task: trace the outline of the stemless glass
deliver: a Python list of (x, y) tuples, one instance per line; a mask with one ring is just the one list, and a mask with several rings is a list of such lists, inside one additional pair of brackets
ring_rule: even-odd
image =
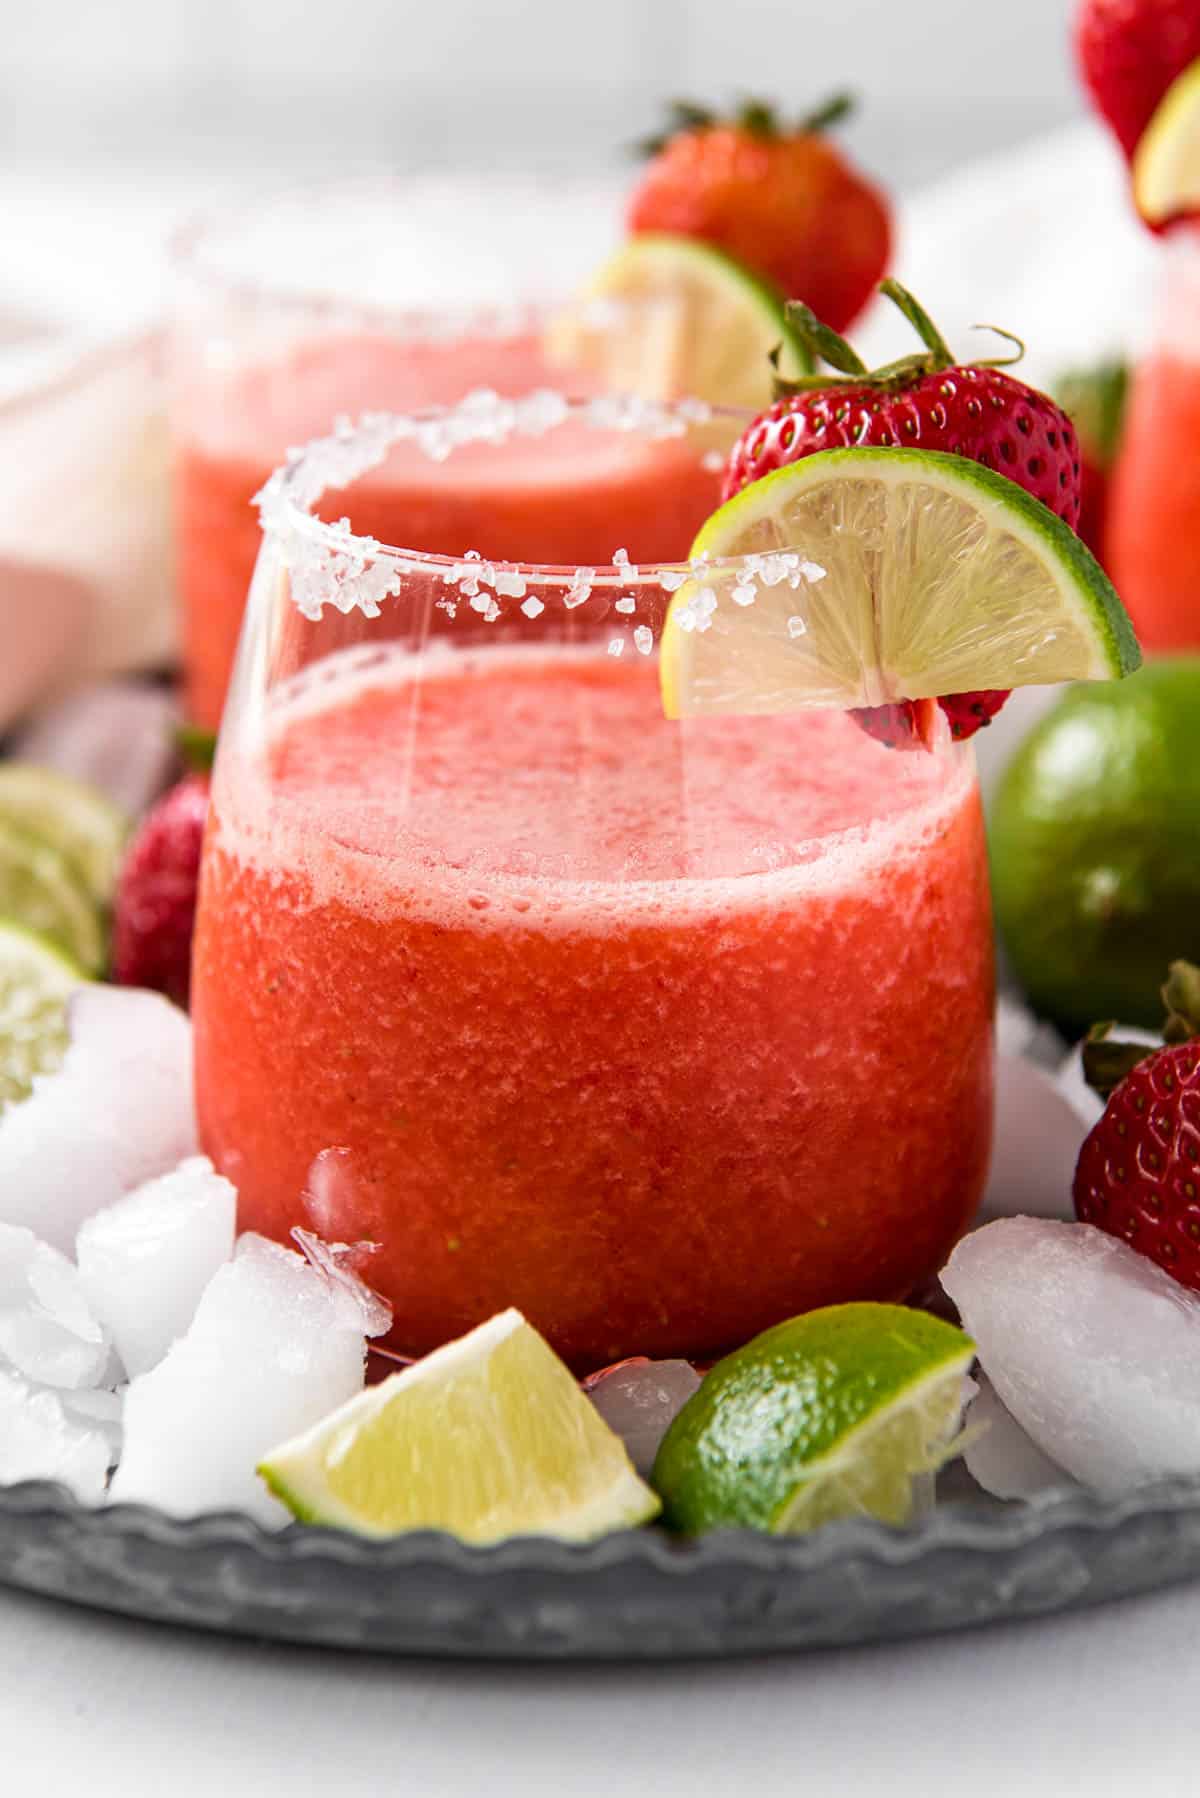
[[(194, 721), (215, 728), (220, 718), (259, 540), (252, 498), (292, 447), (325, 430), (336, 415), (452, 404), (481, 386), (516, 396), (547, 380), (547, 319), (617, 238), (615, 210), (603, 185), (547, 177), (426, 178), (372, 180), (277, 195), (188, 232), (178, 247), (169, 357), (179, 591), (182, 611), (187, 708)], [(381, 485), (359, 496), (361, 522), (376, 537), (455, 554), (458, 518), (438, 541), (428, 530), (446, 520), (411, 515), (414, 493)], [(597, 380), (581, 367), (571, 377), (573, 391), (594, 392)], [(536, 551), (538, 560), (558, 560), (553, 542)], [(628, 385), (627, 370), (608, 369), (614, 385)]]
[[(904, 1295), (936, 1268), (978, 1203), (991, 1126), (992, 937), (980, 806), (970, 746), (907, 754), (886, 750), (839, 710), (667, 721), (656, 668), (666, 606), (695, 569), (633, 564), (621, 549), (624, 496), (714, 479), (703, 409), (537, 394), (512, 404), (488, 399), (427, 416), (376, 416), (308, 447), (272, 480), (262, 504), (263, 536), (216, 770), (197, 931), (193, 991), (200, 1127), (205, 1150), (239, 1187), (241, 1224), (284, 1240), (293, 1225), (379, 1245), (368, 1276), (395, 1304), (395, 1347), (421, 1353), (512, 1303), (580, 1368), (634, 1353), (711, 1356), (794, 1312), (829, 1301)], [(608, 501), (612, 547), (606, 565), (539, 566), (389, 547), (354, 531), (358, 494), (380, 477), (451, 484), (461, 459), (465, 480), (491, 469), (499, 498), (522, 468), (569, 525), (574, 493)], [(790, 638), (802, 627), (821, 570), (790, 554), (703, 565), (704, 588), (718, 610), (787, 580)]]
[(1163, 653), (1200, 648), (1200, 226), (1174, 231), (1165, 249), (1156, 330), (1152, 344), (1134, 372), (1107, 526), (1106, 560), (1146, 652)]

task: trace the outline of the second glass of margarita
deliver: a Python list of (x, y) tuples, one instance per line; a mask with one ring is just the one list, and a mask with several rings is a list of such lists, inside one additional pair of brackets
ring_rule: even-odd
[[(580, 1368), (632, 1354), (711, 1356), (794, 1312), (835, 1300), (905, 1295), (936, 1268), (976, 1206), (987, 1163), (991, 1109), (991, 931), (980, 805), (969, 747), (897, 755), (835, 711), (667, 722), (656, 667), (665, 608), (686, 579), (684, 525), (670, 564), (632, 564), (621, 492), (669, 496), (685, 466), (699, 482), (711, 464), (712, 427), (686, 408), (564, 402), (544, 394), (431, 416), (379, 418), (313, 446), (275, 479), (263, 505), (264, 534), (215, 781), (192, 983), (203, 1147), (239, 1187), (242, 1225), (282, 1237), (298, 1222), (339, 1240), (376, 1242), (369, 1277), (395, 1304), (395, 1347), (419, 1354), (514, 1303)], [(353, 529), (380, 476), (453, 489), (456, 465), (503, 491), (508, 458), (537, 452), (565, 565), (387, 547)], [(744, 598), (757, 580), (790, 582), (799, 629), (818, 569), (797, 556), (707, 572)], [(591, 493), (609, 528), (606, 560), (570, 555), (573, 501), (556, 494)]]

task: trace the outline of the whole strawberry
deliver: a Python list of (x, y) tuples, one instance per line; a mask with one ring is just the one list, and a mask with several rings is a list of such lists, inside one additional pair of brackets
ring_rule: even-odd
[(1195, 0), (1081, 0), (1075, 19), (1074, 31), (1076, 52), (1082, 75), (1100, 113), (1107, 121), (1130, 159), (1155, 110), (1176, 78), (1200, 56), (1200, 7)]
[[(895, 280), (886, 280), (881, 289), (913, 325), (925, 349), (871, 372), (850, 345), (801, 303), (788, 306), (789, 319), (815, 361), (824, 360), (832, 371), (778, 384), (779, 397), (743, 434), (730, 454), (722, 495), (725, 500), (777, 469), (824, 450), (861, 446), (909, 446), (956, 454), (987, 466), (1015, 482), (1075, 529), (1080, 513), (1080, 456), (1075, 430), (1065, 412), (1050, 398), (1003, 371), (1024, 352), (1018, 341), (1016, 355), (998, 361), (956, 362), (939, 331), (912, 295)], [(1009, 695), (999, 691), (948, 695), (938, 701), (956, 739), (966, 739), (991, 720)], [(870, 733), (895, 747), (924, 737), (924, 728), (911, 701), (858, 711), (856, 717)]]
[(121, 868), (114, 908), (112, 971), (115, 982), (157, 989), (184, 1006), (188, 1003), (192, 941), (203, 835), (209, 803), (209, 775), (196, 773), (180, 781), (147, 814), (134, 837)]
[(1081, 1148), (1073, 1185), (1074, 1206), (1079, 1219), (1120, 1237), (1191, 1289), (1200, 1290), (1200, 1039), (1200, 970), (1185, 962), (1173, 963), (1163, 992), (1168, 1018), (1161, 1050), (1112, 1041), (1105, 1025), (1095, 1029), (1085, 1045), (1084, 1064), (1090, 1083), (1107, 1097), (1106, 1109)]
[(859, 314), (886, 269), (892, 247), (888, 202), (822, 134), (851, 108), (848, 96), (840, 96), (794, 127), (781, 124), (770, 106), (751, 100), (728, 122), (703, 108), (676, 103), (667, 134), (642, 146), (652, 154), (651, 162), (629, 205), (628, 226), (633, 233), (658, 232), (695, 237), (724, 251), (773, 280), (786, 295), (802, 299), (840, 330)]

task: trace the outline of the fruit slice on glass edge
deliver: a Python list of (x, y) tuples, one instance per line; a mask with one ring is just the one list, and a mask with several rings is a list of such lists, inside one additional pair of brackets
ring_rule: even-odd
[(757, 410), (770, 403), (773, 391), (772, 353), (779, 349), (782, 374), (799, 377), (810, 365), (805, 349), (787, 321), (784, 295), (774, 285), (724, 252), (683, 236), (648, 234), (633, 239), (601, 267), (574, 302), (549, 327), (545, 345), (551, 363), (587, 370), (601, 379), (606, 390), (633, 393), (655, 401), (691, 397), (714, 405)]
[(99, 791), (56, 771), (29, 763), (0, 762), (0, 818), (55, 849), (70, 862), (96, 905), (106, 907), (111, 900), (131, 821)]
[(940, 452), (890, 448), (834, 450), (813, 455), (751, 484), (710, 517), (692, 545), (691, 561), (713, 564), (694, 572), (673, 596), (663, 631), (659, 666), (666, 716), (779, 713), (807, 707), (871, 708), (974, 690), (1121, 677), (1141, 665), (1134, 630), (1111, 583), (1070, 527), (1008, 479), (964, 458)]
[(16, 923), (0, 920), (0, 1115), (8, 1104), (28, 1096), (35, 1075), (52, 1072), (59, 1066), (67, 1046), (66, 1000), (85, 977), (78, 965), (45, 940)]
[(301, 1520), (381, 1537), (419, 1528), (441, 1528), (473, 1543), (491, 1543), (514, 1535), (535, 1534), (580, 1541), (650, 1521), (659, 1512), (659, 1500), (637, 1475), (621, 1440), (609, 1429), (562, 1362), (519, 1312), (510, 1309), (358, 1396), (309, 1431), (267, 1456), (258, 1470), (275, 1495)]
[(1184, 215), (1200, 213), (1200, 60), (1191, 64), (1171, 85), (1138, 143), (1133, 160), (1133, 192), (1138, 211), (1149, 224), (1159, 226)]
[(866, 1514), (896, 1526), (908, 1521), (913, 1509), (915, 1480), (934, 1473), (961, 1448), (960, 1422), (975, 1346), (963, 1332), (933, 1316), (894, 1305), (856, 1303), (823, 1308), (774, 1327), (716, 1365), (672, 1423), (658, 1452), (652, 1475), (669, 1526), (689, 1534), (716, 1527), (750, 1527), (782, 1534), (805, 1532), (839, 1518)]

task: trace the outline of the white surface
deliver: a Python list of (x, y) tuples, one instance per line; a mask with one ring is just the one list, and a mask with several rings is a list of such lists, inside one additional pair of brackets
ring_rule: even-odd
[(910, 1644), (767, 1661), (637, 1669), (436, 1665), (262, 1647), (117, 1621), (0, 1590), (0, 1695), (6, 1792), (49, 1798), (75, 1792), (96, 1798), (472, 1798), (763, 1798), (778, 1794), (903, 1798), (1063, 1798), (1185, 1798), (1194, 1791), (1200, 1724), (1187, 1687), (1200, 1645), (1200, 1585), (1084, 1614)]

